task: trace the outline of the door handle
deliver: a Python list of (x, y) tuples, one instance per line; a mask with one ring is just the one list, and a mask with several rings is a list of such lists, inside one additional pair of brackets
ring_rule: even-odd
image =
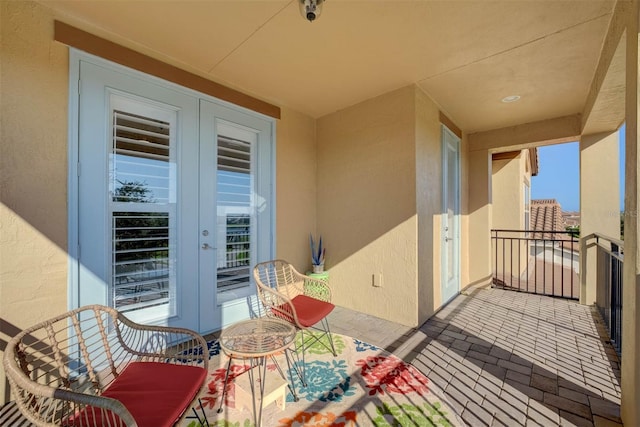
[(216, 249), (207, 243), (203, 243), (202, 245), (202, 249), (205, 250), (212, 249)]

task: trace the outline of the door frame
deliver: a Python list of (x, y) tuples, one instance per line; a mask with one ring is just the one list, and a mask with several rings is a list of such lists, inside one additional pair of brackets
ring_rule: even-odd
[[(460, 151), (461, 139), (445, 125), (441, 123), (442, 174), (442, 208), (441, 237), (441, 284), (440, 288), (441, 294), (441, 305), (445, 304), (457, 296), (460, 291), (461, 269), (460, 256), (461, 252), (460, 231), (461, 224), (460, 217), (461, 195), (461, 166)], [(453, 254), (454, 258), (454, 267), (456, 278), (456, 289), (450, 294), (445, 294), (445, 290), (448, 288), (449, 282), (447, 275), (450, 260), (449, 260), (447, 248), (447, 238), (449, 238), (445, 229), (448, 219), (448, 183), (448, 174), (449, 139), (454, 143), (456, 160), (455, 163), (456, 167), (455, 176), (456, 197), (454, 203), (454, 228), (452, 237), (454, 246)]]
[[(276, 252), (276, 153), (276, 120), (272, 117), (254, 111), (157, 77), (150, 75), (70, 47), (69, 52), (68, 130), (68, 176), (67, 180), (68, 196), (67, 232), (68, 242), (67, 252), (68, 256), (68, 271), (67, 304), (69, 309), (78, 308), (80, 303), (80, 262), (79, 207), (79, 178), (80, 174), (79, 159), (80, 97), (80, 65), (82, 61), (147, 81), (153, 84), (191, 96), (246, 114), (266, 120), (271, 123), (270, 136), (271, 141), (269, 165), (270, 171), (269, 195), (270, 201), (268, 205), (271, 220), (268, 226), (269, 242), (262, 245), (268, 249), (269, 255), (263, 258), (273, 258)], [(267, 259), (257, 259), (257, 263)]]

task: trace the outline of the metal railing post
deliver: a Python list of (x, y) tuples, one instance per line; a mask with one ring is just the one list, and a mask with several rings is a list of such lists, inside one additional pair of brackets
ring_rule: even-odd
[(579, 300), (580, 304), (586, 304), (587, 277), (587, 241), (594, 235), (591, 235), (580, 238), (580, 242), (579, 262), (580, 266), (580, 273), (579, 277), (580, 281), (580, 296)]

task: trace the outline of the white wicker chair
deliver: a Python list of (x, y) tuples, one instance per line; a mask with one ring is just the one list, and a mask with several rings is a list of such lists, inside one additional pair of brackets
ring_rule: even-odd
[[(325, 281), (314, 278), (301, 274), (288, 262), (281, 260), (273, 260), (257, 264), (254, 268), (254, 276), (257, 286), (258, 294), (268, 316), (276, 317), (292, 323), (300, 332), (301, 337), (296, 341), (295, 352), (302, 355), (302, 370), (298, 372), (303, 385), (306, 386), (305, 371), (305, 351), (316, 342), (320, 342), (336, 356), (336, 352), (329, 327), (327, 317), (335, 307), (331, 302), (331, 290)], [(320, 331), (319, 334), (304, 334), (308, 330)], [(327, 337), (327, 342), (323, 341), (323, 337)]]
[(24, 416), (37, 426), (126, 426), (149, 427), (172, 426), (188, 415), (189, 408), (197, 398), (207, 374), (209, 354), (206, 341), (199, 334), (186, 329), (140, 325), (132, 322), (116, 310), (108, 307), (93, 305), (71, 311), (22, 331), (9, 342), (4, 355), (4, 367), (18, 407)]

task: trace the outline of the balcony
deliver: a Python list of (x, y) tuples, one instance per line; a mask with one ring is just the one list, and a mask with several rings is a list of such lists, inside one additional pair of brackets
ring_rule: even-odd
[[(337, 306), (330, 318), (333, 332), (351, 336), (385, 349), (411, 363), (428, 377), (434, 390), (442, 396), (469, 426), (551, 425), (604, 426), (622, 425), (620, 412), (621, 386), (620, 354), (622, 330), (622, 282), (623, 242), (595, 233), (579, 240), (560, 232), (531, 232), (508, 230), (492, 230), (494, 276), (491, 287), (472, 287), (462, 293), (419, 328), (412, 328)], [(10, 403), (0, 410), (0, 425), (30, 426)], [(594, 278), (596, 305), (582, 305), (577, 300), (585, 290), (587, 280), (580, 281), (578, 271), (584, 277)]]

